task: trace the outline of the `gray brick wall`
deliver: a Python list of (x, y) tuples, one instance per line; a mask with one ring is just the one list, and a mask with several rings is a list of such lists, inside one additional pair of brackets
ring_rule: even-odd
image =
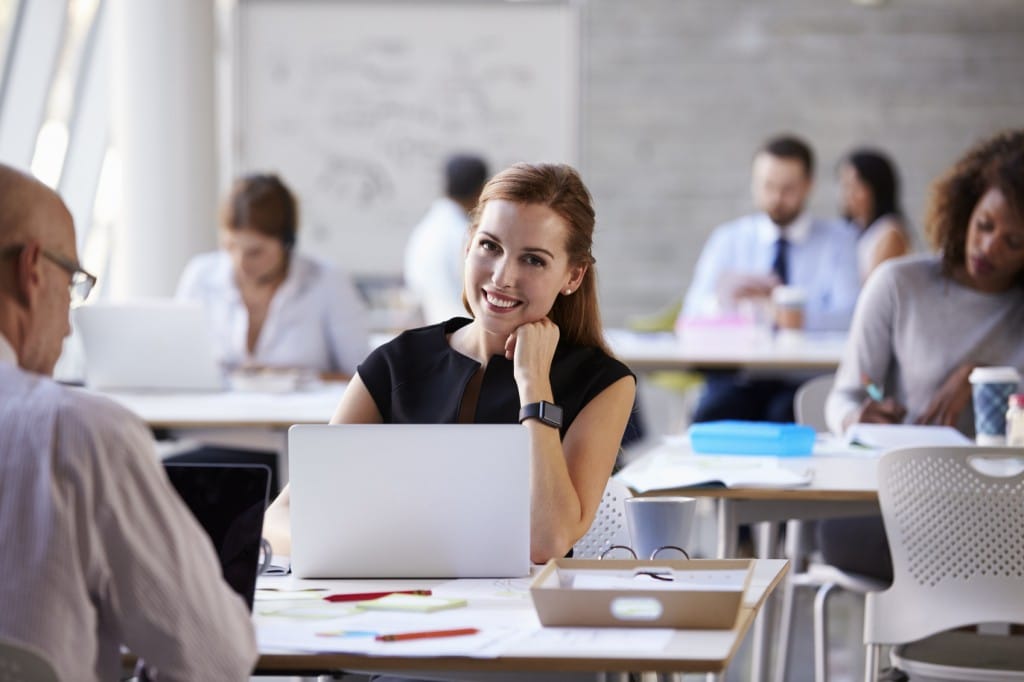
[(629, 315), (653, 311), (684, 291), (703, 242), (713, 226), (749, 210), (749, 160), (763, 138), (785, 129), (806, 136), (818, 154), (817, 185), (812, 205), (820, 215), (836, 215), (835, 163), (853, 145), (872, 144), (888, 150), (901, 168), (906, 210), (919, 234), (929, 183), (974, 141), (1004, 127), (1024, 126), (1024, 0), (892, 0), (880, 7), (864, 7), (840, 0), (590, 0), (584, 4), (582, 171), (596, 198), (599, 221), (596, 251), (606, 323), (621, 324)]

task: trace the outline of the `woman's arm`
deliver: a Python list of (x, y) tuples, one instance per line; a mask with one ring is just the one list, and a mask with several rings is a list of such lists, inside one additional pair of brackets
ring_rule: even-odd
[(956, 426), (959, 416), (971, 401), (972, 390), (968, 379), (975, 365), (970, 363), (966, 363), (956, 369), (948, 376), (932, 399), (928, 406), (916, 420), (917, 424), (934, 424), (950, 426)]
[[(624, 377), (602, 391), (580, 411), (562, 442), (558, 430), (532, 418), (524, 423), (530, 434), (531, 478), (531, 561), (539, 563), (565, 555), (577, 539), (587, 532), (598, 507), (614, 463), (635, 397), (635, 380), (631, 377)], [(514, 370), (521, 405), (553, 399), (550, 377), (551, 362), (560, 331), (549, 319), (521, 326), (507, 344), (513, 354)]]
[(530, 431), (531, 451), (531, 561), (544, 564), (548, 559), (563, 557), (578, 539), (586, 533), (592, 523), (611, 473), (634, 401), (636, 385), (632, 376), (620, 379), (595, 396), (577, 416), (561, 443), (556, 430), (532, 419), (524, 423)]
[[(374, 400), (357, 373), (349, 383), (331, 420), (331, 424), (350, 423), (359, 423), (368, 424), (381, 422), (382, 418)], [(263, 535), (270, 543), (275, 554), (290, 555), (290, 491), (287, 484), (278, 496), (268, 508), (264, 518)]]
[(341, 271), (331, 271), (324, 279), (326, 285), (323, 292), (324, 327), (333, 365), (329, 374), (346, 378), (355, 374), (357, 365), (362, 362), (371, 350), (370, 344), (367, 311), (351, 278)]
[[(906, 410), (891, 398), (893, 386), (886, 385), (894, 358), (893, 340), (893, 328), (899, 294), (898, 284), (891, 268), (885, 267), (870, 278), (858, 300), (844, 352), (836, 376), (835, 382), (826, 402), (826, 417), (830, 430), (840, 436), (850, 424), (859, 421), (901, 422)], [(868, 383), (874, 383), (891, 397), (878, 403), (869, 399), (864, 387)]]

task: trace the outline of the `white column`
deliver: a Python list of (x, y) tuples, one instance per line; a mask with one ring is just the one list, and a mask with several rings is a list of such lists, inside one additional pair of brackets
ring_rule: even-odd
[(114, 138), (121, 162), (121, 219), (113, 234), (110, 295), (115, 299), (172, 295), (183, 266), (193, 254), (216, 246), (217, 156), (214, 65), (215, 61), (215, 21), (213, 0), (112, 0)]

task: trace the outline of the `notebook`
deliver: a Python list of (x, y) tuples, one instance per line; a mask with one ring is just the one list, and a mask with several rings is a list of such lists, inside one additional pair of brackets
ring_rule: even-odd
[(292, 538), (291, 571), (300, 578), (430, 578), (521, 577), (529, 574), (530, 461), (527, 429), (517, 424), (472, 424), (378, 425), (296, 425), (289, 429), (288, 440)]
[(105, 390), (221, 390), (224, 386), (224, 377), (215, 355), (214, 345), (205, 311), (200, 304), (178, 302), (170, 300), (155, 300), (145, 302), (122, 304), (98, 304), (79, 307), (73, 310), (74, 325), (81, 337), (85, 358), (85, 381), (90, 388)]
[(264, 512), (268, 502), (270, 475), (270, 468), (260, 465), (197, 464), (165, 462), (164, 467), (171, 484), (210, 537), (221, 564), (224, 580), (245, 599), (251, 611), (259, 564), (259, 556)]

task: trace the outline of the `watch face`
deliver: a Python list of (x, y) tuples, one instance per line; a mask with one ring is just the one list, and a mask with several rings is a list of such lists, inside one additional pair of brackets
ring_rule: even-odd
[(560, 406), (545, 402), (541, 404), (542, 406), (542, 420), (552, 426), (561, 427), (563, 419), (563, 410)]

